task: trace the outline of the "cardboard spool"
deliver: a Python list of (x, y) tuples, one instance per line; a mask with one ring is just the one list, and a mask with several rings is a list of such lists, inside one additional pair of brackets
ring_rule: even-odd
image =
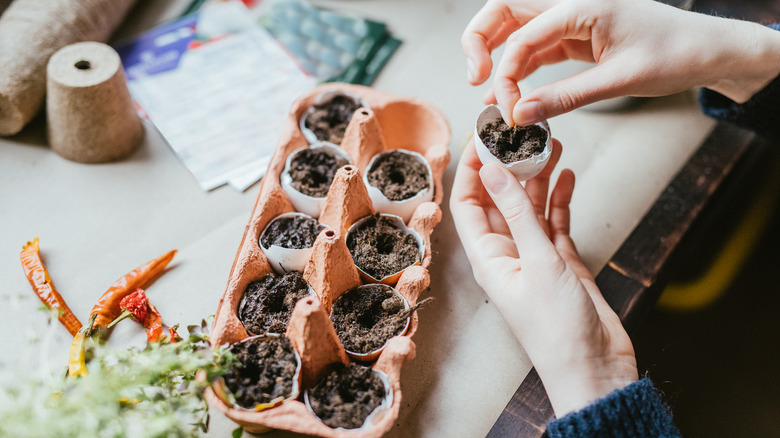
[[(289, 111), (281, 137), (266, 174), (231, 270), (227, 286), (217, 309), (212, 335), (213, 345), (237, 342), (249, 336), (237, 316), (238, 305), (248, 284), (273, 271), (258, 243), (261, 232), (272, 219), (281, 214), (295, 211), (280, 184), (280, 176), (290, 153), (309, 144), (300, 127), (300, 118), (322, 94), (337, 91), (357, 96), (369, 105), (370, 109), (358, 108), (347, 128), (341, 146), (350, 156), (353, 164), (339, 169), (329, 190), (319, 221), (332, 229), (317, 236), (303, 276), (318, 296), (301, 299), (296, 305), (286, 333), (302, 359), (302, 389), (313, 387), (328, 371), (334, 362), (348, 363), (349, 359), (329, 318), (331, 304), (340, 294), (363, 283), (343, 238), (347, 229), (359, 219), (375, 212), (361, 176), (373, 155), (387, 150), (399, 148), (420, 153), (431, 166), (434, 182), (434, 199), (418, 206), (407, 225), (417, 231), (423, 239), (425, 250), (420, 264), (404, 270), (394, 288), (413, 306), (430, 281), (427, 269), (431, 260), (431, 233), (441, 219), (440, 204), (444, 198), (442, 177), (449, 160), (450, 127), (441, 113), (431, 105), (418, 100), (400, 97), (361, 86), (342, 84), (326, 84), (311, 91), (297, 100)], [(347, 431), (328, 427), (308, 411), (300, 398), (260, 412), (231, 408), (210, 389), (206, 394), (208, 403), (252, 434), (278, 429), (325, 437), (350, 437), (371, 438), (383, 436), (395, 424), (402, 400), (400, 374), (402, 366), (415, 355), (415, 345), (411, 338), (417, 329), (418, 317), (414, 313), (405, 335), (392, 337), (371, 367), (386, 372), (391, 382), (393, 401), (389, 411), (369, 427)]]

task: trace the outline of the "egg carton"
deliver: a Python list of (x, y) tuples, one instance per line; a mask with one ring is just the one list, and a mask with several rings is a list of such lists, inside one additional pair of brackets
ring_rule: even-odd
[[(238, 342), (250, 336), (238, 318), (238, 307), (247, 285), (273, 271), (257, 240), (267, 224), (280, 214), (296, 211), (279, 181), (288, 157), (293, 151), (310, 144), (300, 126), (300, 119), (313, 104), (329, 93), (337, 92), (357, 97), (369, 107), (357, 109), (347, 127), (341, 146), (351, 158), (352, 164), (339, 169), (329, 190), (318, 220), (329, 228), (317, 235), (303, 276), (318, 296), (301, 299), (295, 307), (286, 333), (301, 358), (301, 385), (303, 389), (313, 387), (337, 361), (346, 364), (350, 361), (329, 318), (330, 305), (340, 294), (365, 282), (351, 256), (344, 237), (349, 227), (360, 219), (376, 212), (362, 177), (372, 157), (381, 152), (398, 148), (420, 153), (432, 170), (434, 191), (433, 200), (422, 202), (415, 208), (407, 225), (420, 235), (424, 248), (420, 262), (403, 270), (394, 287), (412, 306), (430, 283), (428, 269), (431, 259), (431, 233), (441, 219), (440, 205), (444, 197), (442, 177), (449, 160), (450, 133), (448, 123), (441, 113), (431, 105), (416, 99), (404, 98), (362, 86), (343, 84), (325, 84), (300, 97), (291, 107), (275, 153), (260, 187), (260, 191), (231, 270), (227, 286), (216, 313), (212, 335), (213, 345)], [(308, 410), (300, 397), (262, 411), (249, 410), (229, 405), (211, 389), (205, 393), (209, 404), (251, 433), (260, 433), (276, 429), (325, 437), (381, 437), (393, 426), (398, 416), (402, 398), (400, 376), (403, 365), (415, 356), (415, 345), (411, 338), (418, 328), (418, 317), (414, 312), (405, 334), (390, 338), (371, 367), (387, 374), (392, 392), (392, 404), (360, 429), (346, 430), (327, 426)]]

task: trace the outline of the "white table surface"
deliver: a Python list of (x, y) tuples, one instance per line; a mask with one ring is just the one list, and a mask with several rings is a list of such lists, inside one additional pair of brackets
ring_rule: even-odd
[[(0, 139), (0, 263), (1, 328), (10, 336), (0, 363), (10, 367), (65, 366), (71, 337), (58, 326), (51, 347), (44, 353), (30, 346), (29, 339), (45, 331), (46, 318), (23, 273), (18, 256), (23, 244), (37, 235), (52, 279), (77, 316), (85, 320), (97, 297), (121, 275), (172, 248), (180, 249), (169, 271), (146, 290), (167, 321), (192, 324), (215, 312), (259, 186), (240, 194), (228, 186), (204, 193), (154, 129), (147, 127), (146, 141), (129, 159), (113, 164), (87, 165), (65, 161), (46, 146), (44, 121), (40, 118), (17, 136)], [(402, 376), (403, 402), (397, 423), (389, 437), (484, 437), (531, 367), (527, 356), (473, 279), (445, 201), (443, 221), (434, 232), (430, 295), (437, 299), (420, 312), (420, 326), (416, 335), (417, 357), (404, 368)], [(572, 234), (587, 264), (594, 273), (600, 270), (714, 124), (700, 113), (693, 91), (645, 101), (631, 110), (617, 113), (575, 112), (549, 120), (554, 135), (563, 142), (564, 151), (559, 168), (571, 167), (578, 176), (572, 205)], [(486, 87), (471, 88), (465, 80), (465, 64), (460, 47), (460, 34), (482, 2), (463, 0), (343, 1), (315, 2), (336, 9), (351, 10), (388, 23), (394, 35), (405, 41), (373, 85), (380, 90), (429, 100), (442, 110), (452, 127), (451, 162), (445, 175), (445, 190), (450, 188), (457, 160), (473, 127)], [(144, 2), (119, 33), (127, 36), (176, 15), (187, 1), (170, 2)], [(143, 345), (140, 330), (120, 324), (111, 342)], [(228, 437), (235, 425), (215, 411), (209, 436)], [(280, 431), (267, 436), (291, 436)]]

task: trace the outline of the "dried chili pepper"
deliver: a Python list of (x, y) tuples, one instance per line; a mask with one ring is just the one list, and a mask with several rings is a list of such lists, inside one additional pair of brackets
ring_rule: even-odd
[[(160, 314), (156, 307), (149, 302), (147, 297), (142, 289), (138, 289), (120, 301), (121, 314), (106, 327), (111, 328), (120, 321), (128, 317), (132, 317), (146, 328), (147, 338), (147, 342), (160, 342), (164, 340), (175, 342), (179, 337), (175, 330), (164, 325)], [(164, 330), (167, 327), (170, 337), (165, 336)]]
[(103, 294), (91, 311), (91, 315), (96, 314), (95, 328), (104, 328), (114, 320), (121, 314), (121, 309), (120, 304), (123, 299), (145, 285), (159, 274), (168, 264), (176, 254), (176, 250), (172, 250), (161, 257), (148, 262), (132, 271), (119, 279)]
[(58, 293), (40, 256), (38, 236), (34, 240), (25, 244), (20, 254), (21, 261), (25, 274), (29, 281), (34, 291), (41, 301), (50, 309), (55, 309), (59, 312), (58, 319), (69, 332), (71, 335), (76, 336), (82, 327), (82, 325), (78, 319), (69, 308), (60, 294)]
[(86, 362), (86, 340), (92, 335), (93, 329), (93, 325), (97, 315), (92, 315), (87, 325), (80, 329), (74, 337), (70, 348), (69, 355), (68, 373), (71, 378), (75, 378), (81, 375), (87, 375)]
[(149, 312), (149, 307), (147, 298), (143, 289), (137, 289), (137, 290), (124, 298), (120, 302), (121, 314), (108, 325), (107, 329), (112, 327), (122, 320), (128, 317), (133, 317), (137, 321), (143, 324), (147, 317)]
[[(163, 324), (161, 315), (151, 303), (148, 303), (149, 307), (151, 310), (144, 323), (144, 327), (146, 328), (147, 338), (147, 342), (160, 342), (166, 340), (172, 342), (176, 342), (179, 337), (175, 329), (175, 328), (169, 327)], [(168, 330), (168, 336), (166, 336), (164, 328)]]

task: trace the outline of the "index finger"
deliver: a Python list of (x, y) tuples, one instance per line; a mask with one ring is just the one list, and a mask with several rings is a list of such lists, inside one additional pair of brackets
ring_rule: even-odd
[[(565, 39), (574, 39), (585, 40), (590, 39), (592, 28), (595, 24), (595, 18), (581, 15), (570, 3), (561, 3), (540, 14), (513, 33), (508, 39), (506, 48), (499, 63), (493, 88), (499, 106), (505, 116), (511, 116), (515, 105), (520, 99), (520, 93), (517, 83), (525, 77), (533, 56), (537, 53), (552, 46)], [(507, 122), (511, 125), (515, 124), (511, 117)]]

